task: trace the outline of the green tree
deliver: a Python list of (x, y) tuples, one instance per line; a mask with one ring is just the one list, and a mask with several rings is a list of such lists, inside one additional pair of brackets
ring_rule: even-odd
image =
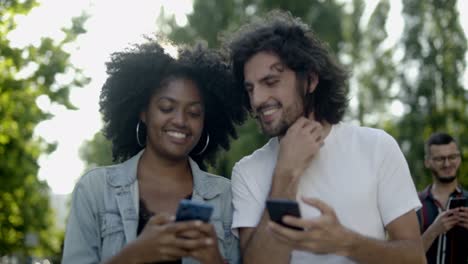
[[(458, 19), (458, 13), (455, 0), (429, 0), (423, 1), (409, 0), (404, 2), (403, 14), (406, 19), (402, 45), (405, 51), (403, 59), (398, 70), (401, 89), (398, 99), (406, 106), (406, 114), (397, 122), (393, 131), (403, 148), (419, 188), (427, 184), (431, 179), (428, 171), (424, 170), (423, 159), (424, 155), (423, 146), (424, 142), (433, 131), (446, 131), (455, 136), (459, 141), (464, 150), (466, 160), (468, 153), (468, 90), (461, 84), (461, 79), (466, 67), (464, 59), (466, 53), (467, 41)], [(468, 186), (468, 165), (466, 161), (461, 168), (460, 179), (464, 186)]]
[[(49, 113), (44, 112), (35, 104), (39, 96), (46, 96), (53, 103), (60, 104), (70, 109), (74, 108), (68, 98), (69, 88), (82, 86), (88, 81), (80, 72), (69, 64), (69, 54), (63, 50), (65, 45), (76, 39), (77, 35), (84, 32), (82, 25), (86, 18), (85, 16), (73, 19), (72, 28), (63, 30), (66, 36), (63, 40), (53, 40), (49, 38), (43, 38), (38, 46), (29, 45), (23, 48), (12, 47), (7, 35), (15, 29), (15, 16), (19, 14), (27, 14), (37, 3), (33, 0), (18, 1), (10, 0), (2, 0), (0, 7), (0, 177), (0, 256), (14, 254), (20, 256), (34, 255), (38, 256), (55, 254), (60, 248), (60, 235), (54, 227), (54, 216), (49, 204), (49, 189), (46, 182), (39, 180), (37, 176), (38, 168), (37, 161), (40, 155), (54, 150), (55, 146), (47, 144), (39, 138), (33, 136), (34, 129), (38, 123), (51, 117)], [(56, 77), (65, 73), (74, 75), (75, 79), (71, 83), (61, 84), (55, 81)]]
[(392, 99), (392, 94), (391, 89), (395, 73), (394, 65), (392, 60), (393, 52), (392, 47), (385, 47), (384, 44), (388, 35), (385, 28), (390, 7), (388, 0), (379, 1), (365, 26), (361, 28), (365, 6), (363, 0), (353, 0), (353, 11), (343, 18), (345, 41), (341, 55), (345, 58), (344, 62), (349, 64), (353, 74), (351, 81), (351, 98), (356, 100), (357, 104), (349, 114), (357, 119), (361, 125), (365, 125), (373, 127), (382, 127), (390, 117), (388, 113), (389, 104)]
[(102, 132), (97, 132), (91, 140), (84, 142), (80, 149), (80, 157), (85, 163), (85, 172), (95, 167), (109, 165), (113, 164), (112, 157), (112, 145), (110, 141), (105, 138)]
[[(355, 0), (346, 2), (340, 1), (227, 0), (215, 1), (193, 0), (193, 13), (189, 15), (187, 25), (181, 27), (177, 25), (174, 18), (163, 14), (158, 20), (158, 27), (176, 43), (192, 43), (197, 40), (206, 40), (210, 47), (218, 47), (221, 34), (238, 28), (244, 21), (274, 8), (289, 10), (294, 15), (300, 17), (314, 29), (320, 38), (328, 42), (331, 50), (337, 54), (341, 62), (349, 67), (353, 73), (350, 83), (351, 107), (346, 118), (355, 119), (362, 125), (383, 128), (397, 139), (408, 161), (414, 179), (418, 188), (422, 188), (430, 179), (423, 167), (423, 141), (435, 130), (445, 130), (454, 135), (459, 141), (466, 159), (468, 151), (467, 123), (468, 113), (467, 101), (468, 97), (466, 88), (462, 87), (461, 80), (465, 67), (466, 39), (458, 21), (458, 13), (455, 6), (456, 1), (426, 0), (422, 1), (416, 0), (403, 1), (405, 26), (402, 42), (390, 45), (386, 43), (388, 35), (385, 29), (387, 24), (392, 22), (387, 20), (391, 1), (379, 0), (369, 19), (363, 17), (366, 0)], [(261, 134), (253, 119), (247, 121), (239, 130), (239, 139), (232, 142), (231, 150), (221, 155), (216, 168), (209, 168), (214, 172), (229, 177), (234, 163), (266, 142), (266, 138)], [(394, 116), (390, 111), (390, 106), (396, 102), (402, 102), (405, 108), (404, 117)], [(461, 169), (461, 183), (468, 186), (468, 164), (465, 162)]]
[[(169, 19), (169, 35), (175, 42), (190, 43), (198, 39), (206, 39), (210, 47), (218, 47), (220, 32), (228, 32), (239, 27), (245, 20), (275, 8), (289, 10), (294, 15), (300, 17), (314, 29), (320, 38), (324, 39), (344, 64), (354, 71), (350, 84), (353, 103), (347, 118), (356, 118), (361, 124), (385, 129), (398, 140), (406, 156), (416, 185), (420, 188), (430, 180), (423, 166), (423, 141), (433, 131), (444, 130), (454, 134), (464, 148), (463, 152), (467, 153), (468, 146), (467, 127), (467, 90), (462, 87), (461, 80), (465, 67), (466, 39), (459, 23), (456, 1), (427, 0), (423, 1), (416, 0), (404, 1), (404, 10), (405, 29), (402, 42), (389, 46), (386, 42), (388, 35), (385, 29), (390, 6), (389, 0), (382, 0), (378, 2), (368, 21), (364, 21), (363, 13), (366, 3), (362, 0), (354, 0), (345, 4), (340, 1), (283, 1), (279, 0), (221, 1), (215, 2), (195, 0), (193, 11), (188, 17), (188, 24), (180, 28), (174, 21)], [(220, 158), (220, 162), (215, 172), (224, 175), (230, 175), (230, 169), (234, 162), (264, 143), (265, 139), (259, 133), (251, 120), (238, 130), (240, 138), (233, 142), (231, 150)], [(405, 105), (405, 115), (399, 119), (390, 112), (391, 104), (400, 101)], [(468, 163), (461, 167), (461, 182), (466, 185), (468, 181)], [(397, 54), (403, 54), (403, 60), (399, 62)]]
[(220, 33), (227, 32), (237, 29), (246, 20), (274, 9), (288, 10), (295, 16), (300, 17), (305, 21), (313, 25), (314, 31), (324, 40), (329, 43), (332, 50), (337, 52), (342, 41), (340, 16), (343, 14), (343, 4), (338, 1), (302, 0), (291, 1), (279, 0), (244, 0), (234, 1), (230, 0), (212, 1), (194, 0), (193, 5), (193, 12), (188, 15), (188, 24), (183, 27), (178, 26), (173, 19), (161, 19), (160, 22), (165, 23), (169, 26), (169, 37), (177, 43), (192, 43), (198, 40), (206, 40), (211, 47), (218, 47), (219, 43)]

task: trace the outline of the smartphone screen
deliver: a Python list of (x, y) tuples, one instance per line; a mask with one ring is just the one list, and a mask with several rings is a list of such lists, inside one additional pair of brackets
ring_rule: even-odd
[(297, 217), (301, 217), (299, 206), (297, 202), (293, 200), (283, 199), (268, 199), (266, 202), (266, 206), (271, 220), (284, 226), (294, 229), (298, 230), (302, 230), (304, 229), (285, 224), (282, 220), (283, 216), (288, 215)]
[(464, 206), (467, 206), (467, 198), (465, 197), (451, 197), (448, 204), (448, 208), (451, 209)]
[(213, 211), (213, 206), (209, 204), (201, 202), (194, 201), (186, 199), (180, 201), (176, 214), (176, 221), (200, 220), (204, 222), (209, 222), (211, 215)]

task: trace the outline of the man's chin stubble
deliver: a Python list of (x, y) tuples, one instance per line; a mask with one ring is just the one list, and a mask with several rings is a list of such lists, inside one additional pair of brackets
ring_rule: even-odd
[(441, 182), (439, 183), (445, 184), (452, 183), (454, 180), (455, 182), (456, 176), (454, 176), (444, 177), (436, 176), (437, 181)]
[(288, 128), (287, 124), (281, 124), (274, 128), (268, 129), (264, 126), (260, 124), (261, 130), (261, 132), (265, 135), (269, 137), (276, 137), (276, 136), (280, 137), (284, 136), (287, 131), (289, 127)]

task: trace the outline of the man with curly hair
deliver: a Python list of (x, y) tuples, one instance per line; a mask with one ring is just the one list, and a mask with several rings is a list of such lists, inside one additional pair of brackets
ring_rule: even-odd
[[(206, 263), (240, 263), (238, 239), (231, 233), (232, 212), (230, 183), (228, 179), (202, 171), (207, 162), (214, 163), (216, 153), (220, 148), (229, 149), (229, 139), (236, 137), (235, 125), (244, 121), (246, 112), (233, 94), (226, 92), (222, 88), (233, 86), (234, 82), (228, 66), (221, 59), (221, 55), (200, 46), (181, 49), (177, 59), (170, 57), (156, 41), (150, 40), (130, 49), (113, 54), (107, 66), (108, 77), (102, 88), (100, 100), (100, 110), (103, 115), (105, 136), (111, 141), (114, 160), (121, 163), (115, 165), (97, 168), (86, 173), (79, 181), (74, 190), (65, 239), (63, 263)], [(174, 221), (173, 216), (181, 199), (188, 199), (209, 204), (214, 208), (209, 223), (198, 221)]]
[[(311, 32), (310, 28), (298, 19), (285, 12), (273, 11), (265, 17), (247, 24), (231, 35), (226, 44), (235, 77), (238, 84), (237, 91), (244, 95), (244, 104), (257, 120), (264, 134), (271, 138), (267, 144), (235, 164), (232, 174), (232, 181), (234, 212), (232, 229), (238, 231), (244, 263), (424, 263), (424, 255), (415, 210), (421, 206), (405, 159), (396, 141), (382, 130), (358, 126), (342, 121), (347, 105), (347, 86), (348, 72), (334, 60), (323, 43)], [(282, 219), (285, 224), (299, 228), (304, 231), (289, 228), (271, 221), (265, 208), (265, 201), (270, 198), (298, 200), (303, 218), (287, 216)]]

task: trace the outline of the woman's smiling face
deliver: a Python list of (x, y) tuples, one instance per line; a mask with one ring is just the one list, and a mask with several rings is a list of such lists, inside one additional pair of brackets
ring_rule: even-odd
[(150, 147), (156, 154), (169, 159), (184, 159), (196, 145), (202, 135), (205, 114), (203, 102), (201, 94), (196, 84), (192, 80), (184, 78), (172, 78), (164, 83), (164, 87), (154, 94), (152, 96), (146, 111), (141, 113), (141, 120), (147, 125), (147, 147)]

